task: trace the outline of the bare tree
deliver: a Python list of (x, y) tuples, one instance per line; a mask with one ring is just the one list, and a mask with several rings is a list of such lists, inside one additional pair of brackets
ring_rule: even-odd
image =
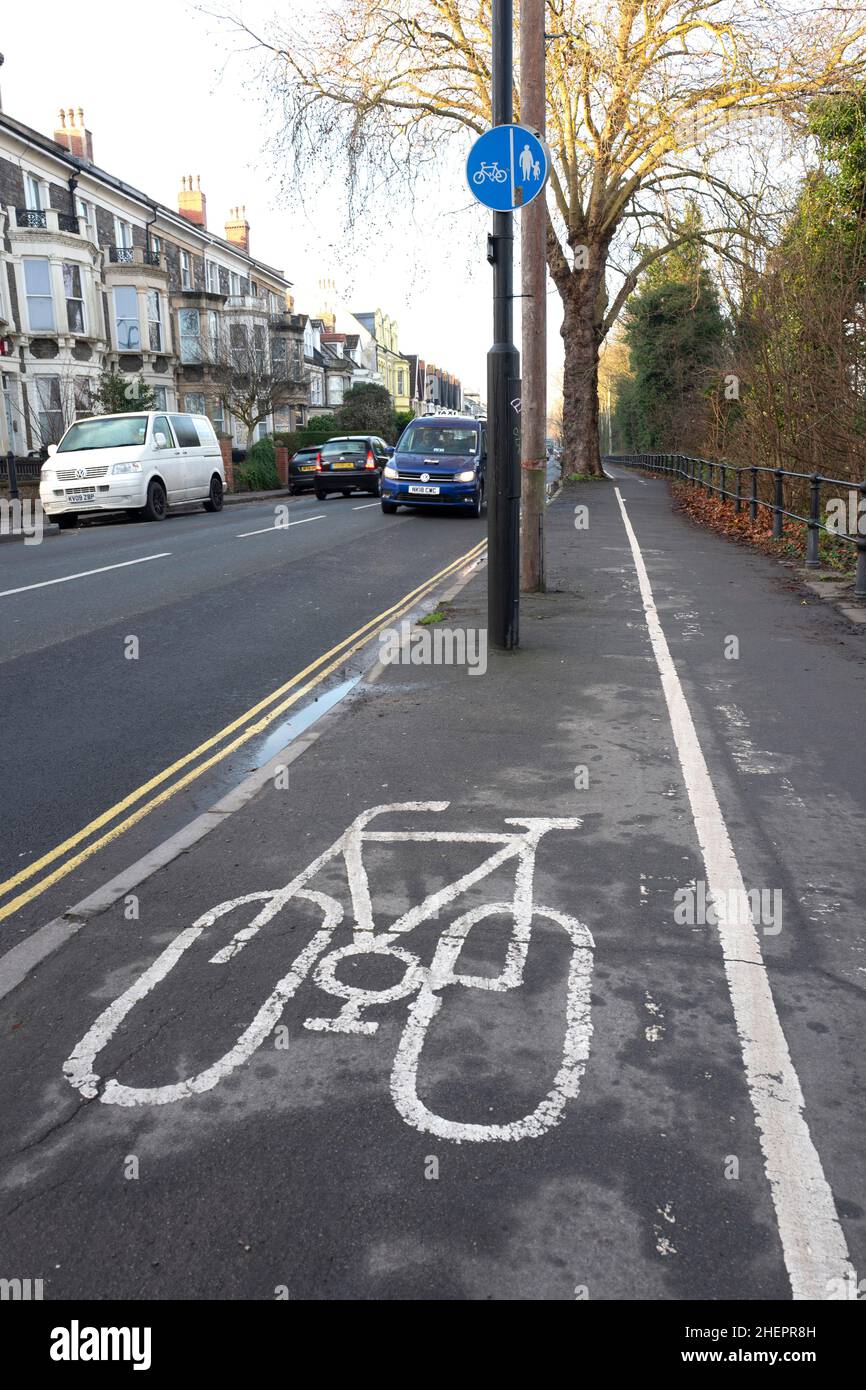
[(298, 383), (292, 380), (287, 360), (275, 357), (275, 342), (270, 342), (265, 326), (238, 321), (230, 324), (219, 340), (210, 365), (218, 384), (219, 395), (225, 409), (243, 425), (247, 433), (246, 448), (251, 446), (257, 425), (269, 418), (275, 410), (296, 399)]
[[(642, 271), (686, 234), (674, 230), (686, 198), (700, 195), (709, 207), (700, 236), (709, 243), (734, 231), (733, 213), (750, 197), (738, 187), (736, 163), (718, 154), (748, 138), (748, 121), (795, 110), (807, 98), (855, 79), (863, 70), (866, 18), (858, 7), (834, 0), (817, 8), (757, 0), (548, 0), (547, 133), (555, 157), (548, 208), (547, 264), (562, 301), (564, 350), (563, 425), (566, 464), (570, 470), (599, 472), (597, 374), (599, 349)], [(239, 18), (223, 15), (269, 53), (270, 77), (279, 99), (297, 169), (347, 166), (351, 180), (371, 171), (374, 180), (409, 179), (441, 155), (443, 142), (481, 132), (490, 125), (490, 0), (323, 0), (316, 10), (275, 22), (266, 37), (255, 33)], [(609, 290), (608, 272), (619, 273)]]

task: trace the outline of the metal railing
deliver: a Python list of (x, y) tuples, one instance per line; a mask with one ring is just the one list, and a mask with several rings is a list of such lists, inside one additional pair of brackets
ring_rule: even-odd
[(47, 229), (47, 210), (16, 207), (15, 211), (16, 219), (17, 227)]
[(5, 483), (9, 488), (11, 497), (18, 497), (18, 484), (19, 480), (38, 482), (41, 475), (42, 462), (40, 458), (28, 457), (24, 458), (18, 457), (10, 452), (5, 454), (0, 453), (0, 484)]
[(79, 220), (77, 215), (63, 212), (58, 212), (58, 226), (59, 230), (68, 233), (79, 234)]
[[(806, 527), (805, 566), (810, 569), (820, 569), (820, 533), (824, 532), (835, 540), (855, 545), (857, 552), (854, 598), (866, 599), (866, 481), (854, 482), (817, 473), (809, 474), (761, 465), (737, 466), (722, 460), (715, 461), (678, 454), (641, 454), (605, 457), (605, 462), (638, 468), (676, 478), (733, 503), (733, 511), (739, 515), (747, 506), (750, 520), (755, 521), (762, 507), (772, 515), (772, 534), (774, 539), (784, 539), (786, 519)], [(857, 533), (853, 534), (828, 525), (821, 516), (822, 490), (825, 486), (856, 495)], [(785, 508), (784, 487), (789, 478), (809, 485), (809, 516)], [(759, 491), (759, 474), (772, 478), (771, 499), (761, 497)], [(748, 487), (743, 486), (744, 476)]]

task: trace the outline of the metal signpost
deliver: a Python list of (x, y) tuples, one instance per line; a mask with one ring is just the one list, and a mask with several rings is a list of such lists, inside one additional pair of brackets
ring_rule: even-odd
[(513, 341), (513, 212), (541, 194), (548, 177), (551, 156), (545, 144), (532, 129), (512, 123), (513, 33), (511, 0), (496, 0), (493, 7), (492, 128), (475, 141), (466, 163), (467, 183), (476, 200), (493, 210), (493, 229), (488, 241), (488, 258), (493, 265), (494, 341), (488, 355), (488, 431), (489, 435), (488, 512), (489, 569), (488, 624), (491, 643), (506, 650), (517, 646), (519, 638), (519, 531), (521, 486), (520, 469), (520, 402), (519, 355)]

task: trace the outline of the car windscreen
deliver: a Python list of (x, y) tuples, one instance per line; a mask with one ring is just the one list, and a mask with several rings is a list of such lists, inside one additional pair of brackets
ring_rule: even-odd
[(334, 441), (324, 444), (321, 449), (323, 459), (329, 459), (343, 457), (365, 457), (367, 450), (366, 440), (344, 440), (342, 441)]
[(475, 455), (477, 450), (477, 429), (470, 427), (418, 425), (410, 425), (398, 444), (397, 453), (425, 454), (430, 456), (443, 455), (467, 457)]
[(74, 451), (144, 445), (148, 420), (146, 416), (125, 415), (117, 417), (80, 421), (71, 426), (58, 447), (58, 453)]

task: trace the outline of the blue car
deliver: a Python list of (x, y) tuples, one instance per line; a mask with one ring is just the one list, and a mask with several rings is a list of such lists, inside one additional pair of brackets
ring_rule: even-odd
[(448, 415), (419, 417), (408, 425), (399, 439), (392, 458), (383, 470), (380, 493), (382, 512), (394, 514), (400, 505), (416, 507), (453, 507), (479, 518), (484, 507), (487, 454), (487, 422), (470, 416)]

